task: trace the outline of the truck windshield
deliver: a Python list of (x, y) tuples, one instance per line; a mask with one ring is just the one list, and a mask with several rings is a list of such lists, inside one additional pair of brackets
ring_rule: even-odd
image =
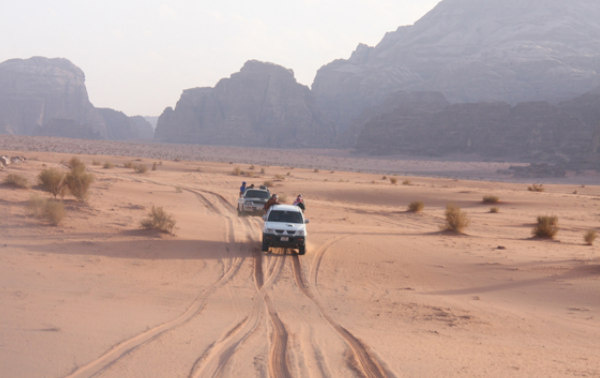
[(268, 199), (269, 197), (269, 192), (261, 190), (252, 190), (250, 189), (245, 192), (245, 197), (248, 198), (255, 198)]
[(302, 224), (303, 222), (302, 216), (300, 212), (294, 211), (272, 210), (269, 215), (268, 220), (270, 222), (296, 223)]

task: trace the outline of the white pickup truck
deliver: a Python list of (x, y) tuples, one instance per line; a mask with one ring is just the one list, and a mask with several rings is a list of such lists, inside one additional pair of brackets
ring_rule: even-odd
[(270, 193), (268, 189), (264, 188), (247, 188), (243, 195), (239, 197), (238, 201), (237, 210), (238, 215), (243, 215), (247, 213), (257, 214), (258, 213), (263, 214), (264, 210), (264, 206), (270, 197)]
[(263, 229), (262, 248), (263, 252), (269, 252), (269, 247), (276, 247), (293, 248), (297, 249), (299, 255), (304, 255), (306, 251), (306, 242), (307, 234), (306, 225), (310, 221), (304, 218), (303, 212), (299, 207), (291, 205), (272, 205), (269, 209), (266, 215), (263, 217), (265, 221)]

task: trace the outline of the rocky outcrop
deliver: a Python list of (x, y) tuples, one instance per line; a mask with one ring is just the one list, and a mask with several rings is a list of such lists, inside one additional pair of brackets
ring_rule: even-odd
[(381, 103), (391, 94), (400, 91), (440, 91), (451, 103), (502, 102), (513, 105), (523, 102), (544, 101), (554, 103), (583, 94), (600, 84), (600, 22), (600, 8), (595, 0), (534, 0), (528, 1), (506, 0), (443, 0), (431, 11), (412, 26), (401, 27), (385, 36), (376, 47), (360, 45), (349, 59), (331, 62), (319, 70), (312, 86), (318, 108), (326, 121), (336, 125), (337, 136), (350, 132), (350, 142), (359, 130), (352, 126), (363, 111)]
[(81, 138), (102, 139), (107, 137), (107, 131), (104, 122), (89, 100), (84, 82), (86, 78), (81, 70), (66, 59), (50, 59), (39, 57), (35, 57), (26, 60), (16, 59), (9, 60), (0, 64), (0, 133), (9, 134), (54, 136), (63, 136)]
[(441, 100), (431, 102), (432, 95), (404, 95), (393, 108), (386, 108), (366, 122), (358, 138), (357, 149), (361, 152), (376, 154), (400, 154), (418, 156), (439, 157), (461, 154), (471, 154), (481, 159), (503, 159), (563, 163), (571, 166), (600, 168), (600, 94), (590, 93), (556, 105), (545, 102), (529, 102), (512, 105), (503, 102), (487, 103), (444, 104)]
[(330, 130), (320, 123), (310, 90), (306, 87), (297, 83), (292, 71), (274, 64), (248, 60), (240, 71), (221, 81), (213, 88), (196, 88), (185, 90), (174, 109), (170, 108), (165, 109), (158, 121), (155, 133), (155, 140), (165, 142), (253, 146), (276, 147), (301, 147), (330, 145), (332, 136)]
[(153, 130), (151, 124), (141, 116), (129, 117), (123, 113), (109, 108), (98, 108), (97, 110), (102, 117), (107, 127), (107, 139), (116, 140), (151, 140), (153, 137)]
[(33, 135), (93, 139), (132, 140), (153, 139), (153, 127), (142, 117), (127, 117), (124, 113), (109, 109), (96, 109), (91, 103), (88, 98), (83, 71), (66, 59), (51, 59), (40, 57), (36, 57), (25, 60), (15, 59), (6, 61), (0, 64), (0, 134)]

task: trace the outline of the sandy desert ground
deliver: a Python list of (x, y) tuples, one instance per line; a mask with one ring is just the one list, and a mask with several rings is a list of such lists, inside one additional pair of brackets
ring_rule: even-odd
[[(586, 230), (600, 230), (600, 185), (546, 184), (544, 192), (530, 192), (524, 183), (399, 176), (395, 185), (378, 173), (274, 165), (220, 162), (163, 159), (157, 170), (140, 174), (122, 165), (135, 159), (130, 150), (109, 155), (8, 150), (5, 145), (0, 154), (27, 156), (27, 161), (0, 171), (0, 182), (10, 173), (20, 174), (33, 182), (44, 167), (65, 167), (61, 164), (77, 154), (96, 177), (87, 203), (79, 203), (69, 196), (63, 198), (68, 213), (60, 226), (51, 226), (28, 214), (28, 199), (34, 194), (50, 197), (36, 188), (16, 189), (0, 184), (0, 376), (7, 377), (286, 377), (574, 376), (600, 376), (600, 239), (591, 247), (583, 242)], [(278, 249), (267, 255), (260, 251), (262, 218), (250, 216), (238, 217), (235, 208), (240, 181), (254, 183), (273, 182), (272, 190), (291, 200), (300, 192), (306, 197), (309, 241), (305, 256)], [(174, 236), (140, 229), (140, 223), (153, 205), (162, 207), (177, 220)], [(447, 203), (459, 205), (472, 221), (462, 236), (441, 232)], [(561, 229), (554, 241), (532, 239), (531, 234), (537, 215), (557, 215)], [(421, 214), (405, 211), (412, 200), (425, 202)], [(483, 195), (498, 196), (500, 204), (482, 204)], [(232, 175), (235, 167), (255, 174), (250, 178)], [(135, 162), (151, 166), (157, 159), (142, 157)], [(103, 169), (103, 162), (115, 163), (115, 168)], [(498, 206), (499, 213), (490, 213), (490, 206)]]

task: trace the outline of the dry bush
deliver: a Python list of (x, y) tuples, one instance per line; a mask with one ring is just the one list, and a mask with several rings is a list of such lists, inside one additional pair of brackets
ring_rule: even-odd
[(28, 207), (32, 215), (38, 218), (43, 219), (50, 223), (52, 225), (57, 225), (61, 222), (65, 215), (65, 211), (63, 203), (57, 200), (49, 199), (43, 199), (36, 195), (30, 198), (28, 203)]
[(485, 204), (495, 204), (500, 202), (499, 197), (492, 195), (487, 195), (483, 197), (482, 202)]
[(148, 215), (148, 218), (141, 221), (141, 225), (144, 229), (148, 229), (155, 230), (166, 233), (171, 233), (176, 223), (172, 216), (168, 214), (164, 211), (162, 207), (158, 207), (152, 206), (152, 208)]
[(242, 173), (241, 169), (238, 167), (234, 167), (234, 169), (232, 171), (232, 175), (236, 176), (240, 176)]
[(424, 207), (424, 203), (421, 201), (412, 201), (408, 206), (408, 211), (410, 212), (417, 213), (422, 211)]
[(96, 160), (92, 160), (92, 165), (96, 166), (100, 166), (101, 165), (100, 161)]
[(396, 177), (390, 177), (389, 179), (391, 184), (397, 184), (397, 180), (398, 181)]
[(499, 208), (497, 207), (491, 207), (489, 211), (491, 213), (497, 213), (499, 212)]
[(532, 185), (528, 187), (528, 191), (537, 192), (543, 192), (544, 190), (543, 184), (532, 184)]
[(271, 181), (264, 181), (263, 184), (265, 186), (268, 188), (272, 187), (273, 186), (273, 182)]
[(254, 170), (255, 168), (255, 167), (253, 164), (249, 166), (248, 169), (250, 170)]
[(265, 174), (265, 168), (261, 168), (260, 172), (261, 174)]
[(152, 165), (151, 171), (152, 169), (152, 171), (156, 171), (157, 170), (157, 166), (158, 166), (156, 162), (155, 161)]
[(46, 199), (41, 198), (39, 195), (32, 195), (29, 200), (28, 203), (28, 208), (31, 215), (35, 217), (40, 217), (42, 213), (42, 210), (44, 206)]
[(591, 246), (595, 240), (597, 236), (597, 232), (594, 230), (588, 230), (584, 235), (584, 240), (586, 244)]
[(445, 230), (460, 233), (468, 226), (470, 222), (465, 212), (463, 212), (458, 206), (451, 204), (446, 205), (445, 217), (446, 221)]
[(134, 164), (133, 168), (135, 173), (139, 173), (142, 174), (147, 172), (148, 171), (148, 167), (144, 164)]
[(277, 174), (273, 177), (277, 180), (284, 180), (285, 178), (286, 177), (280, 174)]
[(53, 168), (47, 168), (42, 170), (38, 176), (38, 181), (40, 186), (42, 190), (49, 192), (56, 198), (57, 195), (64, 195), (66, 187), (64, 182), (65, 180), (65, 173), (59, 169)]
[(318, 168), (314, 168), (313, 172), (316, 173), (320, 172), (319, 171), (319, 169)]
[(388, 179), (387, 176), (384, 175), (384, 177), (383, 175), (381, 179), (385, 181), (386, 180)]
[(86, 172), (86, 165), (77, 158), (72, 158), (69, 164), (71, 170), (65, 177), (64, 181), (71, 194), (80, 201), (83, 201), (87, 199), (89, 189), (94, 180), (94, 176), (91, 174)]
[(547, 239), (553, 239), (558, 231), (558, 220), (557, 216), (537, 216), (537, 223), (534, 228), (532, 232), (535, 237)]
[(123, 164), (124, 169), (125, 168), (133, 168), (134, 164), (132, 161), (129, 161)]
[(405, 186), (411, 185), (411, 181), (408, 179), (404, 179), (402, 183), (402, 185), (407, 185)]
[(15, 188), (20, 188), (25, 189), (29, 188), (29, 184), (27, 178), (17, 174), (9, 174), (5, 177), (4, 182), (4, 184)]
[(106, 162), (103, 164), (103, 168), (106, 169), (110, 169), (114, 168), (114, 164), (110, 162)]

